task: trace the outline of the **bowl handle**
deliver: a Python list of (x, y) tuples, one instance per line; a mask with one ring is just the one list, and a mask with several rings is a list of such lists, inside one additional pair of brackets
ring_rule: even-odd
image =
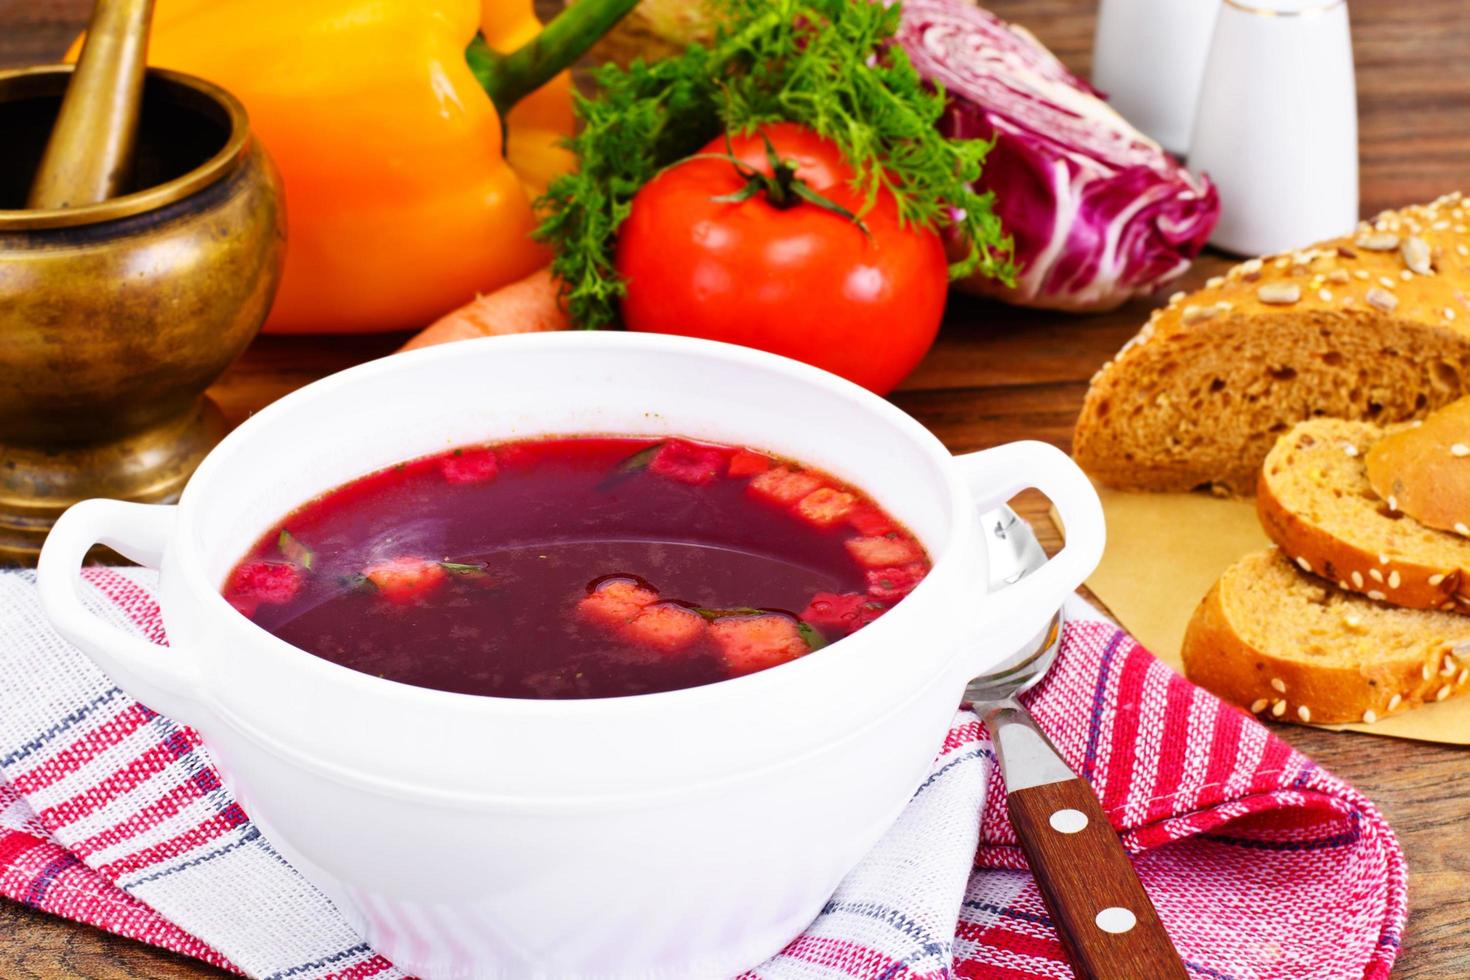
[[(39, 555), (37, 582), (41, 606), (54, 628), (66, 639), (78, 647), (128, 693), (153, 708), (175, 716), (195, 714), (186, 705), (198, 702), (197, 674), (180, 649), (160, 646), (104, 621), (84, 607), (78, 570), (84, 557), (95, 544), (104, 544), (143, 566), (158, 569), (175, 526), (176, 505), (150, 505), (106, 499), (90, 499), (75, 504), (60, 516), (48, 536)], [(184, 712), (175, 711), (183, 703)]]
[[(967, 483), (981, 512), (999, 507), (1023, 489), (1037, 488), (1049, 498), (1061, 518), (1066, 534), (1065, 546), (1045, 564), (1004, 589), (1004, 599), (982, 603), (980, 633), (989, 651), (999, 647), (1010, 653), (1039, 633), (1066, 599), (1098, 565), (1105, 543), (1105, 520), (1097, 493), (1084, 473), (1064, 452), (1049, 444), (1037, 441), (1020, 441), (956, 457), (955, 461)], [(987, 653), (987, 662), (995, 662)]]

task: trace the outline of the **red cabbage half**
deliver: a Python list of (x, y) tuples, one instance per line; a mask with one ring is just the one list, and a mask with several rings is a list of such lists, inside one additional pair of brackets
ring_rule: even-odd
[(1014, 237), (1018, 280), (1014, 289), (978, 275), (960, 285), (1023, 306), (1080, 311), (1107, 311), (1182, 274), (1206, 241), (1219, 216), (1218, 195), (1209, 180), (1191, 174), (1107, 105), (1096, 90), (1069, 72), (1033, 35), (964, 0), (904, 0), (898, 39), (923, 77), (944, 87), (950, 101), (940, 129), (951, 138), (996, 138), (976, 189), (994, 191), (996, 211), (1006, 231)]

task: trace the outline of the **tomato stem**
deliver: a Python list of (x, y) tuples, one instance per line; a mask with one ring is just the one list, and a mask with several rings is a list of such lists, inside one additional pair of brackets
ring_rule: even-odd
[(711, 153), (697, 154), (686, 159), (716, 159), (729, 162), (746, 182), (739, 190), (710, 198), (716, 203), (741, 203), (761, 193), (774, 208), (785, 210), (806, 203), (822, 208), (847, 219), (859, 228), (865, 236), (870, 234), (866, 225), (858, 215), (812, 188), (809, 183), (798, 176), (799, 161), (780, 157), (765, 131), (761, 129), (760, 134), (764, 143), (770, 174), (763, 173), (750, 167), (734, 155), (728, 132), (726, 136), (727, 152), (723, 154)]
[(768, 164), (772, 171), (771, 187), (767, 195), (772, 204), (779, 209), (784, 209), (794, 206), (799, 200), (795, 192), (798, 164), (793, 160), (783, 160), (776, 151), (767, 133), (763, 129), (759, 131), (763, 142)]

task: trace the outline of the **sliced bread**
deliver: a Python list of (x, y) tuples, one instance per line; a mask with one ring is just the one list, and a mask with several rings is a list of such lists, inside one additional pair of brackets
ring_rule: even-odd
[(1376, 494), (1426, 526), (1470, 536), (1470, 398), (1462, 398), (1431, 414), (1420, 425), (1406, 426), (1387, 434), (1366, 452), (1367, 477)]
[(1075, 429), (1074, 456), (1101, 483), (1124, 489), (1186, 491), (1205, 486), (1244, 496), (1252, 492), (1258, 468), (1279, 435), (1299, 420), (1320, 416), (1392, 422), (1414, 419), (1470, 391), (1470, 203), (1454, 193), (1431, 204), (1383, 214), (1354, 233), (1295, 253), (1246, 261), (1191, 295), (1176, 294), (1093, 379)]
[(1371, 423), (1320, 419), (1300, 423), (1279, 439), (1265, 461), (1258, 482), (1257, 511), (1266, 534), (1303, 570), (1322, 576), (1343, 589), (1362, 593), (1373, 599), (1417, 609), (1470, 610), (1470, 539), (1428, 528), (1382, 501), (1369, 486), (1364, 457), (1385, 431)]
[(1186, 676), (1211, 692), (1254, 713), (1282, 720), (1323, 723), (1373, 721), (1427, 702), (1438, 701), (1470, 690), (1470, 618), (1443, 613), (1407, 610), (1375, 602), (1300, 572), (1277, 548), (1242, 557), (1224, 573), (1199, 606), (1186, 629), (1182, 652)]

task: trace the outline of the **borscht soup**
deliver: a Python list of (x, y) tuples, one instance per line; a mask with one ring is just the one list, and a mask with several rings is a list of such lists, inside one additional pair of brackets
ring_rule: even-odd
[(902, 599), (929, 572), (930, 559), (915, 538), (860, 491), (808, 466), (753, 450), (678, 439), (559, 437), (463, 448), (398, 464), (330, 491), (293, 512), (261, 538), (228, 577), (223, 594), (236, 609), (273, 634), (311, 654), (368, 674), (426, 688), (511, 698), (566, 699), (637, 695), (707, 684), (790, 662), (869, 624)]

